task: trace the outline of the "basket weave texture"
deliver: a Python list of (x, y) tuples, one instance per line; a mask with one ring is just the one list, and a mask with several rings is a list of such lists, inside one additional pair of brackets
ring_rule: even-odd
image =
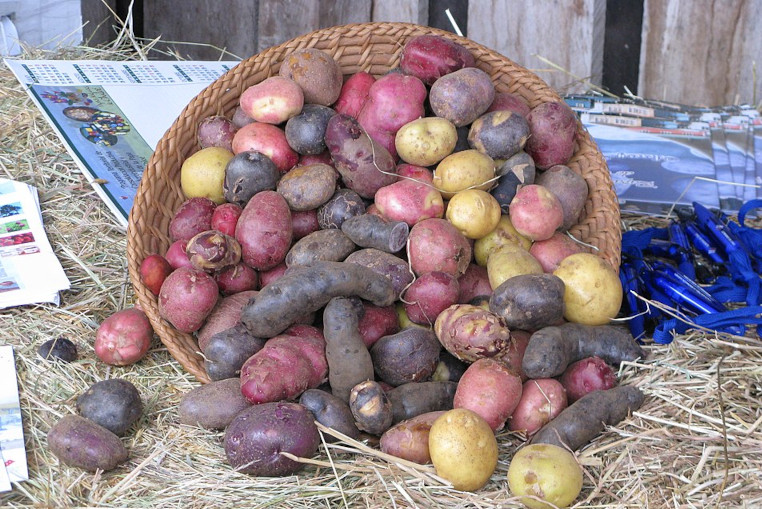
[[(402, 48), (409, 38), (425, 34), (437, 34), (455, 41), (466, 47), (474, 55), (478, 67), (490, 75), (498, 92), (509, 92), (521, 96), (532, 107), (544, 102), (561, 100), (560, 96), (536, 75), (494, 51), (467, 39), (442, 30), (412, 24), (383, 22), (345, 25), (315, 31), (270, 48), (240, 63), (206, 88), (188, 104), (158, 144), (144, 171), (129, 218), (127, 255), (130, 276), (138, 302), (149, 318), (156, 333), (173, 357), (202, 383), (209, 382), (195, 336), (177, 331), (159, 316), (157, 298), (140, 282), (139, 265), (150, 254), (164, 254), (170, 245), (168, 226), (174, 212), (185, 199), (180, 186), (180, 169), (183, 161), (197, 150), (196, 129), (200, 120), (211, 115), (232, 115), (244, 89), (278, 73), (281, 62), (295, 49), (316, 48), (331, 54), (347, 76), (363, 70), (379, 77), (397, 66)], [(597, 248), (597, 253), (615, 268), (620, 264), (621, 238), (619, 207), (605, 160), (592, 139), (580, 124), (577, 135), (578, 148), (568, 165), (586, 179), (590, 191), (580, 222), (570, 230), (575, 237)]]

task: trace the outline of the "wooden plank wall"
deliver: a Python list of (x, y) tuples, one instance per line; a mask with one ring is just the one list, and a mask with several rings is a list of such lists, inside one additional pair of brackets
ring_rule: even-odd
[[(459, 15), (459, 27), (468, 37), (497, 51), (535, 72), (562, 93), (586, 90), (585, 78), (595, 85), (602, 84), (607, 5), (618, 1), (641, 2), (643, 9), (638, 75), (627, 88), (644, 97), (694, 104), (714, 105), (741, 102), (762, 102), (762, 79), (757, 78), (755, 66), (762, 66), (762, 31), (755, 26), (762, 17), (762, 0), (535, 0), (530, 3), (523, 0), (331, 0), (195, 0), (184, 2), (181, 10), (176, 0), (133, 0), (142, 7), (142, 36), (151, 39), (160, 38), (159, 47), (188, 59), (226, 59), (245, 58), (268, 47), (313, 30), (341, 24), (370, 21), (404, 21), (450, 29), (443, 12), (448, 6)], [(83, 0), (83, 17), (91, 28), (98, 25), (97, 16), (104, 16), (104, 9), (92, 8), (99, 3), (120, 3), (124, 0)], [(607, 48), (607, 59), (616, 58), (616, 48)]]

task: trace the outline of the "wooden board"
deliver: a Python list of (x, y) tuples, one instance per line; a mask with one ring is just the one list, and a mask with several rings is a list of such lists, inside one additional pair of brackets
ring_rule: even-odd
[(428, 0), (378, 0), (373, 3), (371, 21), (376, 21), (405, 22), (421, 24), (425, 25), (428, 24), (428, 16), (429, 4)]
[(691, 104), (715, 105), (762, 100), (762, 85), (759, 78), (754, 88), (754, 64), (762, 67), (762, 31), (758, 26), (762, 16), (762, 2), (755, 0), (704, 0), (688, 2), (677, 0), (645, 1), (638, 89), (639, 96)]
[(152, 40), (160, 36), (162, 43), (157, 47), (168, 50), (172, 50), (186, 59), (211, 60), (232, 60), (236, 57), (245, 58), (257, 53), (258, 4), (249, 0), (226, 0), (224, 10), (220, 9), (221, 3), (217, 0), (196, 0), (180, 3), (175, 0), (153, 0), (144, 4), (144, 36)]
[[(584, 91), (588, 86), (577, 83), (579, 79), (588, 79), (595, 84), (600, 84), (601, 80), (605, 23), (605, 0), (575, 0), (571, 2), (560, 2), (556, 0), (536, 0), (530, 3), (520, 0), (473, 0), (469, 2), (467, 34), (469, 38), (495, 50), (517, 63), (532, 70), (553, 87), (562, 92)], [(537, 57), (543, 57), (562, 69), (558, 71)]]
[(113, 41), (115, 37), (115, 32), (112, 27), (116, 24), (112, 11), (115, 12), (116, 8), (116, 0), (81, 0), (81, 12), (83, 24), (83, 39), (88, 46), (99, 46)]

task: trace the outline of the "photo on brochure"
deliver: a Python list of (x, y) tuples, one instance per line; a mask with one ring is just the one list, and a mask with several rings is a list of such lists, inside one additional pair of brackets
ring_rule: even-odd
[(0, 447), (5, 469), (11, 482), (18, 482), (28, 479), (28, 472), (21, 413), (13, 348), (9, 345), (0, 346)]

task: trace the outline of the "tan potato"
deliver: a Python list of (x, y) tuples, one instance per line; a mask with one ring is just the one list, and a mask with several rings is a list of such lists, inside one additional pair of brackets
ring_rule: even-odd
[(209, 147), (200, 150), (189, 157), (182, 163), (180, 179), (182, 190), (186, 198), (203, 197), (211, 199), (215, 203), (220, 204), (226, 201), (224, 195), (223, 186), (226, 165), (234, 155), (231, 151), (220, 147)]
[(492, 158), (475, 150), (471, 149), (454, 153), (444, 158), (437, 166), (434, 173), (433, 184), (442, 194), (444, 198), (451, 198), (456, 192), (471, 188), (476, 189), (487, 190), (492, 186), (495, 175), (495, 164)]
[(491, 232), (475, 241), (474, 246), (474, 257), (477, 264), (482, 266), (486, 266), (489, 255), (500, 248), (505, 245), (516, 245), (525, 249), (529, 250), (532, 245), (532, 241), (518, 232), (513, 225), (509, 215), (505, 214), (500, 217), (497, 225)]
[(455, 489), (466, 491), (476, 491), (485, 485), (497, 466), (498, 449), (495, 435), (487, 422), (473, 411), (463, 408), (448, 411), (433, 422), (429, 434), (429, 453), (437, 474), (452, 483)]
[(543, 270), (540, 264), (527, 250), (515, 245), (506, 244), (489, 256), (487, 264), (488, 277), (492, 288), (495, 289), (508, 279), (515, 276), (527, 274), (543, 274)]
[(509, 466), (507, 477), (510, 491), (514, 496), (521, 497), (521, 502), (531, 509), (550, 509), (554, 507), (562, 508), (570, 506), (580, 493), (583, 482), (583, 471), (572, 453), (561, 447), (548, 444), (530, 444), (518, 450), (514, 455)]
[(446, 218), (466, 237), (472, 239), (480, 239), (495, 229), (500, 221), (501, 213), (500, 205), (494, 197), (485, 191), (477, 189), (468, 189), (457, 193), (450, 199), (446, 212)]
[(601, 325), (609, 323), (619, 312), (623, 296), (622, 286), (617, 272), (601, 258), (591, 253), (578, 253), (566, 257), (560, 262), (558, 268), (552, 273), (564, 281), (565, 285), (564, 299), (565, 309), (564, 316), (568, 321), (588, 325)]
[(448, 119), (437, 117), (423, 117), (403, 125), (397, 132), (395, 138), (395, 146), (399, 157), (407, 163), (420, 166), (432, 166), (451, 154), (455, 147), (458, 138), (455, 126)]
[(342, 71), (339, 65), (330, 54), (315, 48), (305, 48), (295, 50), (288, 54), (281, 65), (279, 71), (279, 75), (293, 80), (303, 89), (304, 103), (329, 106), (337, 100), (340, 94), (343, 83)]

